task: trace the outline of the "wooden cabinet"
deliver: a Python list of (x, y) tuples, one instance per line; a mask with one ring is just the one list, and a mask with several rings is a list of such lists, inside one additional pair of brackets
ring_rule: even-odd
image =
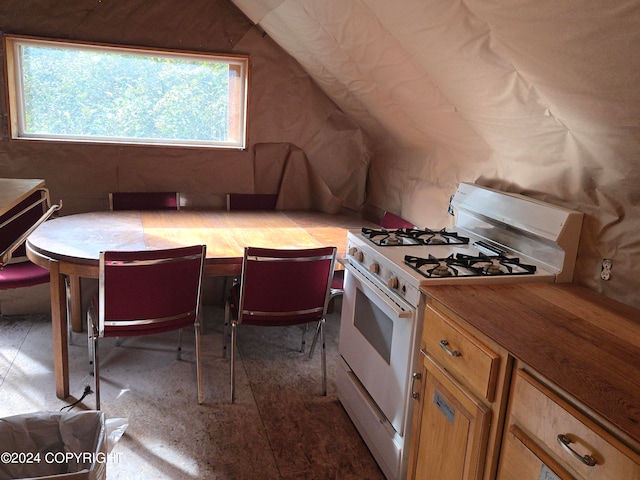
[(640, 312), (577, 285), (565, 284), (439, 285), (422, 288), (427, 298), (421, 345), (421, 367), (414, 384), (416, 402), (410, 451), (409, 478), (424, 480), (613, 480), (640, 480)]
[(420, 480), (476, 480), (492, 478), (497, 460), (497, 443), (501, 430), (502, 407), (505, 393), (505, 382), (510, 376), (510, 362), (505, 352), (468, 326), (444, 306), (433, 301), (427, 301), (421, 345), (421, 371), (416, 377), (414, 388), (414, 397), (417, 404), (414, 410), (413, 428), (414, 434), (411, 444), (409, 478)]
[(420, 404), (417, 414), (417, 420), (419, 435), (415, 440), (417, 462), (415, 464), (412, 478), (426, 480), (432, 479), (447, 480), (475, 480), (481, 478), (491, 411), (479, 401), (427, 355), (424, 355), (421, 377), (423, 387), (420, 393)]
[(497, 480), (536, 480), (540, 479), (601, 480), (640, 480), (640, 457), (585, 415), (572, 404), (522, 369), (517, 369), (512, 387), (507, 424)]
[(427, 310), (424, 321), (423, 345), (430, 356), (464, 383), (468, 385), (483, 398), (493, 402), (495, 391), (500, 356), (460, 325), (460, 319), (457, 324), (455, 318), (452, 314), (444, 312), (443, 306), (439, 308), (431, 304)]

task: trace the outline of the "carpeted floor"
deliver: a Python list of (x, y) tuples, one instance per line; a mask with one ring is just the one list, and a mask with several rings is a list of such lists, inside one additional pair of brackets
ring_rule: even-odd
[[(127, 418), (129, 425), (125, 434), (115, 447), (107, 465), (107, 479), (153, 478), (158, 479), (217, 479), (221, 480), (266, 479), (384, 479), (382, 474), (336, 397), (335, 376), (339, 314), (332, 314), (327, 322), (328, 396), (322, 397), (319, 349), (311, 360), (299, 352), (301, 333), (300, 328), (273, 328), (239, 327), (236, 403), (229, 403), (229, 360), (222, 357), (222, 308), (208, 307), (205, 314), (206, 331), (202, 338), (205, 394), (205, 405), (197, 405), (193, 333), (184, 331), (183, 360), (177, 361), (175, 356), (176, 334), (171, 333), (150, 337), (128, 338), (117, 348), (112, 338), (101, 341), (101, 386), (103, 410), (108, 418)], [(56, 398), (52, 370), (51, 327), (48, 315), (0, 317), (0, 417), (46, 410), (56, 411), (69, 403)], [(86, 385), (93, 385), (88, 369), (86, 335), (74, 334), (70, 352), (70, 386), (72, 395), (79, 398)], [(91, 409), (94, 405), (93, 395), (89, 395), (76, 409)], [(308, 345), (313, 336), (309, 330)]]

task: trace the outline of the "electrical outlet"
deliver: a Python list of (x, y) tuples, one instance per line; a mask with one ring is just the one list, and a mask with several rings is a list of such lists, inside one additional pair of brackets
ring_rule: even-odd
[(611, 259), (605, 259), (607, 258), (603, 259), (602, 264), (600, 276), (602, 280), (606, 281), (610, 280), (613, 263)]

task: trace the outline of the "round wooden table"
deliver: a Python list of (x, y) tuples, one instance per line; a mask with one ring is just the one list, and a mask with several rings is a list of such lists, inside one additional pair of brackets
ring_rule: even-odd
[(31, 261), (50, 270), (54, 364), (57, 397), (64, 398), (69, 396), (66, 283), (65, 278), (69, 277), (71, 294), (71, 320), (74, 331), (82, 331), (82, 322), (79, 277), (98, 278), (100, 252), (108, 250), (135, 250), (168, 248), (205, 243), (207, 250), (205, 275), (214, 276), (239, 275), (245, 246), (273, 248), (309, 248), (323, 246), (337, 246), (339, 257), (345, 254), (347, 230), (375, 226), (359, 218), (306, 211), (181, 211), (113, 211), (88, 213), (65, 216), (45, 222), (27, 240), (27, 254)]

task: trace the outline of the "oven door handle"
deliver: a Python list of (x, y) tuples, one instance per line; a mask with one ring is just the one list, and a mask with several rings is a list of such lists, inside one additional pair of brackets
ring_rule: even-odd
[[(378, 301), (382, 301), (388, 308), (392, 310), (396, 318), (412, 318), (415, 310), (407, 304), (406, 308), (402, 307), (400, 302), (405, 303), (399, 299), (396, 302), (387, 295), (383, 294), (381, 295), (375, 295), (375, 298), (370, 299), (375, 302)], [(361, 283), (365, 285), (370, 285), (370, 289), (379, 289), (373, 282), (351, 265), (348, 260), (340, 260), (340, 262), (345, 268), (351, 274)]]

